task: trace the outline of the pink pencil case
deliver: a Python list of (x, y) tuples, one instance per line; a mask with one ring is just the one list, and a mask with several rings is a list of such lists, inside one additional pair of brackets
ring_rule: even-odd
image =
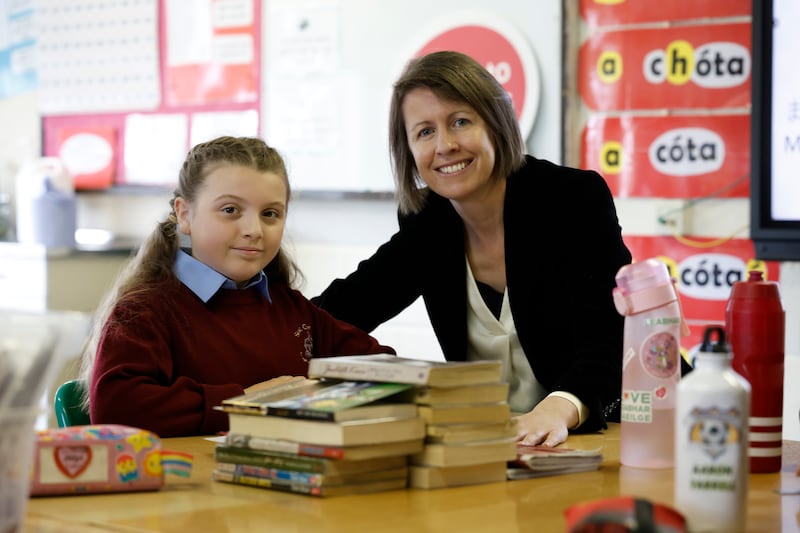
[(158, 490), (164, 485), (164, 475), (168, 473), (186, 477), (190, 476), (193, 458), (190, 454), (163, 450), (160, 438), (150, 431), (122, 425), (84, 425), (37, 431), (32, 464), (30, 490), (30, 496), (99, 493)]

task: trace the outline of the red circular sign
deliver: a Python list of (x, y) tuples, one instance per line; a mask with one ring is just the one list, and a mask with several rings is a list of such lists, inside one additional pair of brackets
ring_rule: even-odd
[(430, 40), (417, 52), (416, 57), (435, 51), (454, 50), (467, 54), (480, 63), (500, 82), (512, 98), (517, 117), (520, 120), (526, 104), (526, 78), (523, 63), (516, 48), (505, 36), (490, 28), (478, 25), (462, 25), (443, 32)]

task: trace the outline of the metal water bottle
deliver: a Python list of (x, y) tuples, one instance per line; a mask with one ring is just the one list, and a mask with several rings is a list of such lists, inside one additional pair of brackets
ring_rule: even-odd
[(750, 382), (752, 388), (749, 426), (750, 430), (749, 459), (750, 473), (779, 472), (781, 468), (785, 329), (785, 313), (777, 283), (765, 281), (760, 271), (750, 271), (747, 281), (736, 282), (733, 286), (726, 310), (726, 326), (728, 339), (733, 355), (732, 368)]
[(617, 287), (613, 291), (616, 308), (626, 318), (624, 323), (620, 458), (623, 465), (644, 468), (668, 468), (674, 465), (674, 437), (675, 391), (681, 376), (680, 338), (682, 330), (682, 319), (678, 296), (666, 265), (658, 259), (648, 259), (621, 267), (616, 276)]
[(696, 356), (693, 371), (683, 378), (677, 388), (677, 401), (675, 435), (674, 499), (676, 508), (686, 517), (689, 531), (730, 533), (745, 531), (748, 485), (748, 423), (751, 387), (747, 380), (731, 368), (731, 355), (725, 341), (724, 329), (720, 326), (706, 328), (700, 349)]

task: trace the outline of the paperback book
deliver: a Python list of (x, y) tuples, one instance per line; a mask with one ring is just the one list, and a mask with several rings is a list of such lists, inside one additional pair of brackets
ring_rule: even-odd
[(353, 446), (423, 439), (425, 434), (425, 421), (418, 417), (410, 418), (382, 418), (336, 422), (288, 418), (273, 416), (264, 416), (229, 412), (229, 431), (233, 433), (246, 434), (260, 438), (288, 440), (319, 445), (346, 446)]
[(518, 424), (515, 417), (502, 422), (492, 423), (474, 423), (462, 424), (426, 425), (426, 443), (452, 444), (479, 441), (508, 439), (516, 437)]
[(507, 462), (502, 460), (493, 462), (462, 466), (441, 467), (433, 466), (410, 466), (409, 471), (409, 486), (413, 488), (431, 489), (500, 482), (506, 482)]
[(329, 473), (316, 473), (256, 466), (252, 465), (223, 462), (217, 462), (215, 466), (216, 471), (232, 473), (237, 476), (245, 475), (268, 480), (279, 483), (286, 483), (307, 485), (311, 487), (337, 486), (342, 485), (397, 479), (407, 477), (409, 468), (405, 465), (389, 469), (377, 470), (365, 472), (341, 473), (337, 474)]
[(505, 401), (495, 403), (483, 404), (435, 405), (418, 405), (418, 415), (425, 420), (427, 424), (439, 425), (450, 424), (464, 424), (493, 423), (504, 422), (511, 419), (510, 405)]
[(260, 395), (261, 391), (236, 397), (222, 402), (222, 409), (227, 412), (317, 420), (340, 421), (390, 417), (401, 418), (408, 418), (416, 416), (416, 409), (411, 394), (402, 394), (412, 389), (414, 385), (397, 383), (355, 381), (337, 381), (332, 383), (318, 383), (312, 388), (307, 388), (294, 395), (276, 400)]
[(462, 386), (444, 387), (434, 387), (422, 386), (417, 388), (414, 401), (419, 404), (433, 405), (475, 403), (492, 403), (506, 401), (508, 397), (509, 385), (505, 382), (496, 382)]
[(407, 474), (397, 478), (330, 486), (322, 486), (306, 483), (272, 479), (246, 474), (214, 469), (212, 473), (212, 480), (226, 483), (263, 488), (280, 491), (321, 497), (371, 493), (384, 491), (405, 489), (407, 485)]
[(332, 378), (348, 380), (404, 383), (440, 387), (477, 384), (482, 383), (495, 383), (501, 381), (501, 373), (502, 365), (500, 361), (465, 361), (461, 362), (433, 361), (399, 357), (388, 354), (331, 357), (314, 359), (309, 362), (309, 378)]
[(318, 390), (326, 386), (319, 380), (298, 377), (296, 379), (267, 387), (257, 391), (233, 397), (223, 400), (218, 409), (226, 411), (232, 411), (257, 414), (265, 414), (263, 406), (268, 403), (278, 401), (293, 396)]
[(343, 460), (360, 460), (383, 457), (409, 455), (421, 451), (423, 444), (423, 440), (418, 438), (388, 443), (343, 446), (333, 445), (322, 445), (281, 439), (257, 437), (247, 434), (236, 433), (228, 431), (224, 439), (224, 444), (231, 447), (241, 448), (245, 450), (281, 452), (302, 457), (313, 457)]
[(489, 441), (480, 441), (455, 444), (426, 444), (422, 451), (410, 457), (410, 463), (414, 465), (441, 466), (439, 467), (461, 466), (504, 461), (510, 461), (516, 459), (516, 437), (513, 438)]
[(217, 462), (249, 465), (265, 468), (331, 475), (350, 475), (379, 470), (384, 470), (402, 467), (407, 465), (407, 455), (398, 455), (355, 460), (341, 459), (331, 459), (320, 457), (307, 457), (281, 452), (261, 450), (218, 444), (214, 451), (214, 457)]
[(517, 444), (516, 458), (509, 462), (507, 474), (509, 480), (524, 479), (597, 470), (602, 462), (603, 457), (600, 448), (588, 450), (582, 450), (563, 447), (555, 447), (533, 446)]

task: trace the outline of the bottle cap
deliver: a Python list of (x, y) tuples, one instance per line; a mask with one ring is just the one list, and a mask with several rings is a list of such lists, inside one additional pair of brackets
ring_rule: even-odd
[(750, 270), (748, 273), (748, 279), (743, 281), (738, 281), (733, 284), (730, 300), (768, 300), (772, 299), (777, 300), (781, 299), (778, 283), (773, 281), (769, 281), (765, 280), (762, 271)]
[[(707, 353), (730, 353), (726, 341), (725, 330), (720, 326), (711, 326), (706, 328), (703, 337), (703, 341), (700, 347), (700, 352)], [(716, 334), (716, 340), (712, 339), (713, 334)]]

